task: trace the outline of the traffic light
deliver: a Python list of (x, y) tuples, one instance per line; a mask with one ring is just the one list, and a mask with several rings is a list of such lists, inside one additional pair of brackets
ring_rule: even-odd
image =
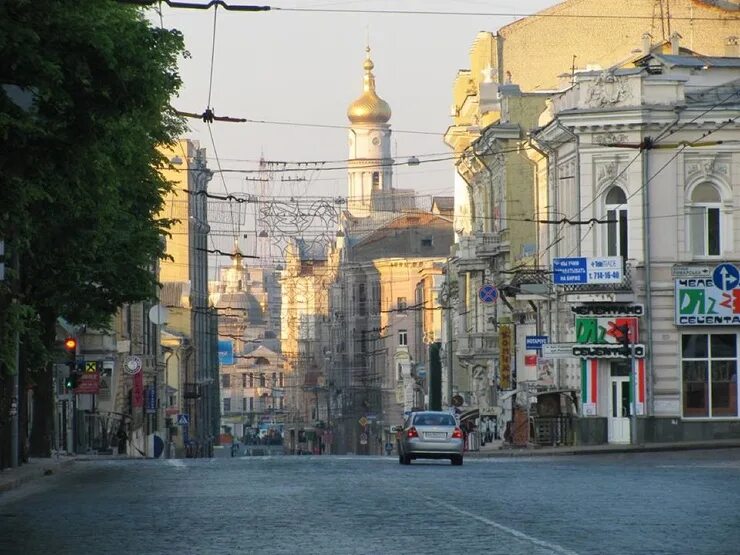
[(74, 390), (77, 386), (78, 376), (76, 372), (72, 371), (65, 379), (64, 385), (67, 390)]
[(630, 328), (628, 324), (621, 325), (616, 325), (615, 329), (620, 332), (621, 336), (617, 339), (622, 346), (622, 351), (625, 356), (629, 357), (632, 353), (630, 338)]
[(72, 353), (76, 353), (77, 344), (77, 340), (75, 338), (69, 337), (65, 339), (64, 344), (65, 350)]

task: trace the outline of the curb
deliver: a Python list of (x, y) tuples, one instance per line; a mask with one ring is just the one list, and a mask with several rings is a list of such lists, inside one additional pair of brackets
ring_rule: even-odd
[(552, 450), (534, 448), (510, 448), (487, 452), (468, 452), (465, 456), (469, 458), (517, 458), (563, 456), (596, 455), (675, 451), (708, 450), (740, 448), (740, 439), (727, 442), (719, 443), (715, 442), (709, 443), (643, 444), (633, 446), (629, 445), (603, 448), (559, 448)]
[(75, 459), (70, 459), (57, 462), (50, 465), (45, 463), (40, 463), (39, 468), (32, 470), (28, 469), (24, 469), (24, 465), (18, 467), (24, 475), (18, 476), (3, 482), (3, 477), (0, 473), (0, 493), (4, 493), (18, 488), (22, 485), (40, 478), (57, 475), (59, 471), (67, 468), (71, 466), (75, 463)]

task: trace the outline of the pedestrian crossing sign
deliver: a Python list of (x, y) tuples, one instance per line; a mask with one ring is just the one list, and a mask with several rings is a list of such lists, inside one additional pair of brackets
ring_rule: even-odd
[(177, 417), (177, 425), (184, 426), (190, 425), (189, 424), (189, 415), (187, 414), (178, 414)]

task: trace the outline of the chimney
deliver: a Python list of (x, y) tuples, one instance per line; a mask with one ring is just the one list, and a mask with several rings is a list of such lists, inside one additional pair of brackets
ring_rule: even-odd
[(642, 36), (642, 51), (643, 55), (649, 55), (651, 50), (652, 44), (652, 35), (646, 31)]
[(740, 57), (740, 49), (737, 36), (729, 36), (726, 41), (725, 46), (725, 57)]
[(671, 53), (673, 55), (680, 55), (680, 40), (682, 37), (678, 32), (674, 32), (670, 35)]

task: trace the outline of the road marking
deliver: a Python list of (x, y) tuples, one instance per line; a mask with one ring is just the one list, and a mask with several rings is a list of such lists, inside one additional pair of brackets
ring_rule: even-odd
[(564, 548), (564, 547), (541, 540), (487, 518), (481, 516), (459, 508), (449, 504), (449, 503), (429, 497), (424, 497), (436, 507), (443, 506), (459, 514), (467, 516), (489, 525), (518, 539), (526, 541), (560, 554), (569, 555), (578, 555), (577, 552)]
[(184, 468), (187, 466), (186, 465), (182, 460), (178, 459), (167, 459), (167, 463), (177, 468)]

